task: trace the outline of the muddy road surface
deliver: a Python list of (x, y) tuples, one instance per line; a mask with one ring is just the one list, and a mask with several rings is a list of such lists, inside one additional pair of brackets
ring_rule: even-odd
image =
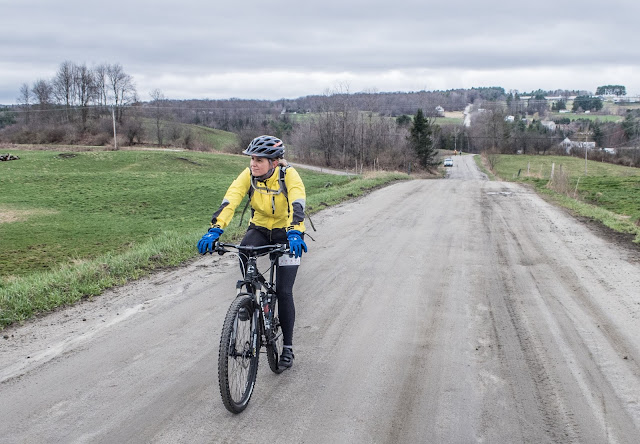
[(262, 354), (255, 392), (246, 411), (234, 416), (223, 408), (217, 385), (217, 358), (220, 330), (239, 272), (232, 256), (200, 258), (189, 264), (113, 290), (77, 306), (1, 332), (0, 347), (0, 443), (227, 443), (400, 443), (640, 443), (640, 257), (638, 250), (620, 245), (519, 185), (489, 181), (476, 169), (471, 156), (457, 156), (444, 180), (417, 180), (398, 183), (313, 216), (317, 228), (294, 287), (297, 311), (294, 367), (279, 376), (271, 373)]

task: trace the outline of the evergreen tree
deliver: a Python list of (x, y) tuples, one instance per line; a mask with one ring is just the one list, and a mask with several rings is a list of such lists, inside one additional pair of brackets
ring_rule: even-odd
[(396, 119), (396, 124), (401, 127), (406, 127), (410, 125), (412, 121), (410, 117), (410, 116), (404, 114), (399, 116)]
[(602, 86), (598, 86), (595, 95), (615, 95), (617, 96), (626, 95), (626, 87), (622, 85), (606, 85)]
[(421, 166), (428, 169), (439, 164), (436, 159), (437, 151), (433, 145), (433, 139), (435, 126), (430, 119), (425, 118), (422, 109), (418, 109), (413, 122), (408, 139), (410, 144), (417, 156)]
[(635, 114), (628, 109), (624, 120), (622, 123), (622, 127), (624, 132), (625, 138), (628, 141), (636, 137), (640, 131), (640, 120), (634, 115)]
[(583, 95), (582, 96), (578, 96), (574, 99), (572, 111), (575, 112), (579, 109), (581, 109), (584, 111), (593, 110), (598, 111), (603, 108), (603, 104), (600, 98)]
[(5, 127), (16, 123), (16, 115), (15, 113), (10, 111), (8, 107), (3, 107), (0, 111), (0, 129)]
[(599, 121), (596, 121), (591, 123), (591, 127), (593, 135), (593, 138), (596, 143), (596, 146), (601, 147), (603, 146), (604, 137), (605, 135), (602, 127)]

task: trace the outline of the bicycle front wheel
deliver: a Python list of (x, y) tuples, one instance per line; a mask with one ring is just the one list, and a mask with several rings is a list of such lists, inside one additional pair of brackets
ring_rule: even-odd
[(254, 388), (257, 374), (259, 354), (258, 319), (258, 311), (254, 309), (253, 299), (248, 295), (240, 295), (234, 300), (227, 313), (223, 326), (219, 349), (218, 364), (218, 375), (220, 391), (223, 403), (228, 410), (233, 413), (241, 413), (247, 406)]
[(274, 315), (270, 331), (268, 331), (268, 335), (266, 343), (267, 356), (270, 369), (275, 373), (279, 374), (283, 372), (284, 368), (278, 366), (279, 358), (282, 353), (283, 347), (283, 336), (279, 318), (276, 314), (277, 312), (277, 298), (273, 297), (271, 309)]

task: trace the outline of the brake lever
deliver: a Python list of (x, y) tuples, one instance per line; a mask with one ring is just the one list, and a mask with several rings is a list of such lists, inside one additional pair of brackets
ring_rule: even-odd
[[(216, 242), (214, 246), (214, 251), (215, 251), (221, 256), (230, 251), (228, 250), (222, 246), (217, 242)], [(213, 250), (211, 253), (213, 254)]]

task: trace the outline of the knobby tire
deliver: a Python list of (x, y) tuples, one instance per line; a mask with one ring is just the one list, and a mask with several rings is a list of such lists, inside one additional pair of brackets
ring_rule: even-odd
[(270, 369), (276, 374), (282, 373), (285, 369), (278, 366), (279, 358), (283, 349), (283, 338), (282, 331), (277, 313), (277, 299), (275, 296), (271, 303), (271, 309), (274, 315), (272, 323), (271, 338), (267, 338), (266, 345), (267, 357)]
[[(242, 412), (247, 406), (253, 392), (257, 375), (260, 343), (257, 311), (255, 310), (252, 297), (248, 295), (239, 295), (232, 303), (227, 312), (223, 326), (220, 342), (218, 361), (218, 375), (220, 391), (223, 403), (229, 411), (236, 414)], [(244, 309), (248, 315), (248, 320), (241, 320), (238, 315)]]

